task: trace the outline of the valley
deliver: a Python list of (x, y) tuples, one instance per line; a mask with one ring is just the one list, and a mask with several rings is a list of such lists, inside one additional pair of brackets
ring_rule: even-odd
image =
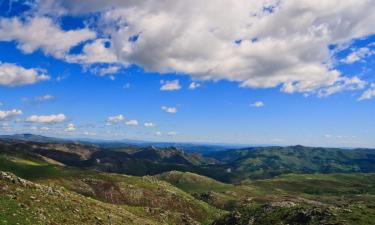
[(162, 147), (129, 145), (125, 147), (104, 147), (99, 144), (45, 139), (32, 140), (27, 138), (2, 138), (0, 142), (0, 200), (0, 224), (214, 224), (344, 224), (372, 224), (375, 219), (375, 151), (370, 149), (336, 149), (312, 148), (300, 146), (282, 147), (268, 147), (198, 152), (187, 152), (175, 147)]

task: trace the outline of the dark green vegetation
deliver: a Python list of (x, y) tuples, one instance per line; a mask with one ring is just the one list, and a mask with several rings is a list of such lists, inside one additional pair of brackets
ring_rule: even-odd
[(100, 145), (47, 139), (38, 136), (36, 141), (30, 141), (22, 136), (23, 140), (8, 139), (0, 141), (0, 171), (5, 171), (0, 173), (0, 224), (217, 224), (346, 224), (375, 225), (375, 172), (375, 151), (365, 149), (349, 150), (301, 147), (303, 146), (258, 148), (208, 152), (204, 149), (204, 155), (197, 153), (188, 153), (173, 147), (160, 148), (152, 147), (138, 147), (134, 145), (115, 145), (110, 148), (104, 148)]
[(231, 171), (233, 175), (230, 177), (230, 181), (238, 181), (249, 178), (254, 179), (263, 179), (289, 173), (321, 173), (325, 174), (332, 173), (356, 173), (360, 172), (364, 173), (375, 172), (375, 150), (369, 149), (355, 149), (351, 150), (330, 148), (316, 148), (300, 146), (292, 146), (288, 147), (264, 147), (245, 149), (232, 150), (209, 153), (204, 156), (218, 160), (222, 164), (221, 168)]

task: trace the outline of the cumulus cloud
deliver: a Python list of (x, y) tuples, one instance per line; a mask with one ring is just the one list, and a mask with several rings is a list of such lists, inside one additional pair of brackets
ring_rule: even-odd
[(15, 64), (5, 63), (0, 62), (0, 85), (12, 87), (27, 85), (29, 85), (42, 81), (48, 80), (51, 78), (42, 70), (33, 68), (29, 69), (19, 66)]
[(14, 110), (4, 111), (0, 111), (0, 120), (5, 120), (13, 118), (22, 114), (22, 111), (21, 110), (13, 109)]
[(63, 122), (67, 119), (65, 115), (63, 114), (53, 114), (51, 115), (33, 115), (27, 118), (26, 117), (26, 122), (37, 123), (58, 123)]
[(362, 48), (357, 49), (350, 54), (345, 58), (341, 61), (347, 64), (350, 64), (358, 61), (362, 61), (365, 58), (374, 54), (375, 52), (375, 51), (370, 49), (371, 48), (364, 47)]
[(145, 124), (144, 122), (144, 127), (151, 128), (156, 126), (154, 123), (150, 122), (146, 122)]
[(106, 121), (108, 126), (109, 125), (117, 124), (124, 121), (125, 119), (125, 118), (122, 114), (118, 114), (120, 115), (112, 116), (108, 117)]
[(373, 98), (374, 96), (375, 98), (375, 84), (372, 84), (370, 88), (363, 93), (358, 99), (358, 101), (368, 100)]
[[(226, 80), (239, 82), (242, 87), (261, 88), (281, 87), (281, 91), (289, 93), (318, 93), (321, 88), (329, 88), (345, 77), (350, 78), (335, 68), (335, 56), (328, 46), (341, 47), (351, 43), (353, 39), (362, 38), (375, 33), (373, 22), (375, 18), (375, 5), (371, 0), (344, 1), (336, 0), (324, 1), (296, 0), (220, 0), (192, 1), (172, 0), (151, 1), (111, 0), (106, 1), (94, 0), (85, 1), (63, 0), (39, 0), (39, 11), (43, 14), (54, 14), (87, 15), (92, 12), (101, 12), (97, 19), (97, 32), (103, 34), (104, 38), (100, 38), (86, 44), (81, 54), (67, 57), (70, 61), (86, 64), (97, 63), (120, 63), (125, 66), (135, 64), (150, 72), (187, 74), (198, 80)], [(85, 40), (94, 38), (95, 34), (86, 29), (63, 31), (49, 19), (36, 17), (25, 22), (15, 19), (2, 19), (2, 40), (18, 40), (19, 48), (28, 53), (39, 47), (47, 53), (57, 56), (64, 55), (69, 48)], [(176, 85), (166, 85), (165, 90), (177, 90)], [(41, 34), (33, 36), (28, 34), (37, 29)], [(357, 57), (350, 57), (349, 61), (355, 61)]]
[(125, 124), (129, 126), (137, 126), (138, 125), (138, 121), (136, 120), (128, 120), (130, 121), (126, 121)]
[[(119, 61), (128, 64), (137, 64), (149, 71), (155, 71), (163, 73), (174, 72), (190, 75), (197, 79), (219, 80), (223, 79), (240, 82), (243, 87), (262, 88), (277, 87), (281, 85), (281, 90), (289, 93), (298, 92), (313, 92), (323, 87), (329, 87), (344, 75), (332, 66), (332, 55), (328, 47), (330, 45), (342, 45), (358, 38), (374, 33), (373, 23), (375, 6), (371, 1), (365, 0), (344, 2), (336, 0), (326, 2), (302, 0), (290, 0), (286, 1), (274, 0), (246, 0), (233, 2), (228, 0), (216, 1), (178, 1), (164, 0), (159, 2), (147, 1), (109, 1), (104, 2), (94, 1), (88, 9), (69, 0), (68, 9), (76, 13), (106, 9), (101, 19), (105, 25), (116, 24), (115, 28), (107, 28), (106, 32), (110, 33)], [(263, 10), (267, 7), (274, 10)], [(210, 7), (204, 7), (207, 3)]]
[(263, 107), (266, 105), (261, 101), (257, 101), (249, 105), (252, 107), (258, 108)]
[(35, 101), (38, 102), (43, 102), (50, 101), (54, 99), (55, 99), (55, 97), (49, 94), (46, 95), (40, 96), (39, 96), (35, 98)]
[(165, 112), (173, 114), (177, 113), (177, 108), (176, 107), (172, 107), (162, 106), (161, 109)]
[(173, 91), (181, 89), (181, 87), (179, 81), (180, 80), (174, 80), (170, 81), (161, 81), (162, 85), (160, 89), (162, 91)]
[(64, 58), (69, 50), (73, 47), (84, 41), (95, 38), (96, 34), (88, 29), (87, 28), (74, 30), (64, 31), (49, 18), (45, 17), (34, 17), (23, 20), (16, 18), (0, 18), (0, 41), (16, 41), (18, 48), (26, 53), (31, 53), (39, 49), (41, 49), (45, 54), (53, 56), (57, 58)]
[(68, 132), (72, 132), (76, 130), (76, 126), (72, 123), (70, 123), (70, 125), (69, 123), (64, 131)]
[(189, 86), (190, 91), (191, 90), (194, 90), (200, 87), (202, 85), (199, 83), (195, 82), (191, 82)]

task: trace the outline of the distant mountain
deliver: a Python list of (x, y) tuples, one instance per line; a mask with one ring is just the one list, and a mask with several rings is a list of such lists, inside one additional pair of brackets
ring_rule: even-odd
[(274, 177), (282, 174), (295, 173), (322, 173), (326, 174), (333, 173), (368, 173), (375, 172), (375, 150), (367, 149), (354, 149), (322, 148), (298, 146), (278, 147), (260, 147), (215, 151), (209, 151), (202, 154), (189, 152), (176, 147), (165, 147), (129, 145), (118, 145), (114, 147), (104, 147), (99, 144), (67, 141), (63, 139), (50, 138), (36, 135), (24, 134), (22, 135), (3, 136), (3, 145), (0, 141), (0, 147), (7, 149), (17, 149), (24, 152), (32, 152), (66, 165), (103, 171), (121, 173), (132, 175), (153, 175), (174, 170), (201, 174), (221, 181), (233, 183), (240, 182), (247, 179), (261, 179)]
[(113, 140), (109, 140), (86, 138), (56, 138), (33, 134), (15, 134), (13, 135), (0, 135), (0, 140), (14, 140), (38, 142), (45, 142), (43, 143), (54, 142), (62, 143), (71, 142), (85, 144), (94, 144), (104, 148), (118, 149), (125, 148), (138, 147), (136, 148), (142, 147), (144, 148), (153, 146), (159, 148), (159, 149), (173, 147), (180, 150), (187, 152), (194, 153), (199, 153), (203, 154), (213, 152), (221, 151), (229, 149), (236, 149), (245, 147), (242, 145), (216, 144), (194, 143), (188, 143), (166, 142), (160, 142), (140, 140), (129, 139)]
[(31, 134), (16, 134), (12, 135), (0, 135), (0, 140), (11, 140), (18, 141), (16, 140), (23, 141), (42, 142), (46, 142), (44, 143), (51, 142), (67, 142), (67, 140), (62, 139), (58, 138), (48, 137), (39, 135)]
[(344, 150), (346, 149), (314, 148), (300, 146), (252, 148), (211, 152), (205, 156), (190, 153), (174, 147), (161, 148), (153, 146), (144, 147), (134, 146), (115, 148), (104, 148), (96, 144), (85, 144), (78, 142), (35, 142), (26, 140), (0, 139), (0, 213), (1, 221), (7, 224), (170, 224), (203, 225), (281, 224), (306, 225), (318, 224), (325, 225), (347, 225), (351, 224), (370, 225), (375, 221), (375, 173), (374, 150), (366, 149)]
[(298, 146), (280, 147), (264, 147), (222, 151), (205, 154), (206, 157), (214, 158), (221, 163), (223, 168), (233, 174), (233, 180), (240, 180), (248, 178), (256, 179), (273, 177), (281, 174), (292, 173), (343, 173), (366, 172), (375, 172), (375, 150), (371, 149), (353, 149), (321, 148)]

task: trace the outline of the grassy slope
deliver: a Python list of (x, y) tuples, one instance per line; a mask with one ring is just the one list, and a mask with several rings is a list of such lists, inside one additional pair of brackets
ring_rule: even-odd
[(0, 224), (20, 224), (24, 225), (33, 224), (37, 225), (52, 224), (135, 224), (157, 224), (159, 223), (139, 217), (122, 207), (117, 207), (113, 205), (94, 200), (60, 188), (53, 188), (18, 179), (18, 177), (3, 173), (0, 176)]
[(223, 213), (222, 212), (206, 203), (198, 200), (194, 198), (190, 195), (166, 182), (161, 181), (151, 177), (138, 177), (122, 175), (102, 173), (87, 170), (87, 171), (51, 165), (41, 161), (33, 160), (27, 160), (12, 156), (12, 157), (2, 155), (0, 158), (0, 170), (12, 172), (23, 178), (51, 186), (64, 187), (69, 190), (104, 202), (126, 207), (131, 211), (140, 216), (145, 217), (150, 217), (158, 221), (178, 224), (185, 220), (195, 220), (207, 225), (214, 219)]
[[(375, 219), (375, 174), (291, 174), (279, 176), (271, 179), (251, 181), (246, 181), (238, 185), (225, 184), (206, 177), (190, 173), (175, 172), (166, 173), (156, 176), (160, 179), (163, 179), (192, 194), (197, 193), (210, 193), (211, 199), (206, 199), (206, 201), (218, 207), (223, 206), (222, 202), (228, 202), (236, 200), (239, 205), (245, 205), (252, 204), (251, 212), (256, 213), (264, 212), (263, 204), (275, 203), (289, 201), (295, 202), (297, 206), (290, 209), (275, 209), (276, 217), (289, 213), (299, 213), (300, 211), (313, 210), (315, 207), (325, 213), (324, 208), (333, 207), (335, 212), (341, 219), (349, 222), (349, 224), (372, 224)], [(259, 215), (259, 220), (266, 221), (262, 219), (270, 216), (265, 215)], [(246, 208), (241, 211), (250, 210)]]

